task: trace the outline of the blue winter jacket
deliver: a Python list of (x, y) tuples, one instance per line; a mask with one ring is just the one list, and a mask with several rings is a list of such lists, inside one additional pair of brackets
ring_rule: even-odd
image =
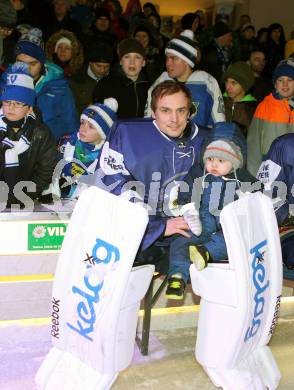
[(78, 130), (79, 124), (74, 99), (67, 80), (64, 77), (62, 68), (50, 62), (45, 62), (45, 74), (35, 86), (37, 97), (36, 105), (41, 110), (43, 121), (51, 130), (56, 140), (58, 140), (65, 134), (74, 132)]
[(170, 138), (161, 132), (152, 119), (137, 119), (128, 121), (120, 121), (113, 127), (109, 136), (103, 147), (99, 163), (100, 173), (96, 176), (97, 180), (95, 184), (117, 195), (123, 194), (131, 201), (144, 203), (148, 207), (149, 217), (149, 223), (142, 242), (142, 251), (153, 244), (164, 232), (167, 218), (176, 215), (178, 191), (189, 191), (184, 181), (191, 167), (199, 163), (200, 150), (206, 131), (193, 124), (189, 125), (191, 129), (190, 135), (185, 138)]

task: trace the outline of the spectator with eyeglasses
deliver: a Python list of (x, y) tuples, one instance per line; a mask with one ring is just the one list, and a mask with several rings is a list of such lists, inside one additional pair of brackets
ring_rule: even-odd
[(28, 65), (21, 62), (17, 62), (10, 66), (3, 76), (4, 82), (1, 89), (0, 98), (2, 105), (0, 112), (0, 180), (5, 183), (2, 187), (2, 195), (1, 200), (6, 202), (7, 207), (12, 207), (12, 205), (29, 206), (31, 209), (32, 201), (38, 199), (42, 201), (42, 192), (48, 188), (51, 182), (53, 173), (56, 163), (56, 152), (55, 141), (48, 127), (37, 119), (33, 111), (33, 107), (35, 104), (36, 94), (33, 79), (29, 72)]

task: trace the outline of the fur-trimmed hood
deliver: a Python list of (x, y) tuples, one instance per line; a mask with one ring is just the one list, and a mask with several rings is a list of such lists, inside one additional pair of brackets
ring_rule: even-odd
[(55, 47), (58, 40), (64, 37), (70, 40), (72, 45), (72, 58), (68, 64), (70, 74), (75, 74), (82, 66), (84, 62), (84, 57), (83, 48), (80, 42), (74, 33), (70, 31), (66, 30), (59, 30), (51, 35), (46, 44), (45, 48), (46, 56), (49, 61), (54, 62)]

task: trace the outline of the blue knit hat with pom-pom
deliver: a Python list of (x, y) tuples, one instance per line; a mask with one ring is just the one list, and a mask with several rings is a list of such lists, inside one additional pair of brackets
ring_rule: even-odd
[(83, 111), (80, 118), (89, 121), (95, 128), (100, 136), (104, 141), (108, 135), (113, 124), (117, 117), (116, 112), (118, 108), (118, 104), (115, 98), (111, 98), (105, 99), (103, 104), (99, 103), (92, 104), (85, 109)]

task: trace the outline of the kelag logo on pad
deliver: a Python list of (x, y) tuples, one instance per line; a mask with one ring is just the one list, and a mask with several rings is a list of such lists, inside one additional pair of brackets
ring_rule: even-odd
[(72, 285), (72, 290), (73, 294), (76, 294), (77, 303), (75, 317), (77, 317), (76, 324), (67, 323), (68, 327), (89, 341), (94, 341), (90, 334), (94, 331), (94, 327), (97, 316), (97, 305), (100, 301), (100, 292), (103, 286), (106, 273), (110, 270), (113, 264), (120, 260), (120, 253), (117, 247), (110, 244), (103, 240), (98, 238), (92, 249), (91, 256), (86, 252), (85, 257), (86, 258), (82, 259), (84, 266), (84, 275), (81, 275), (79, 286)]
[(45, 224), (39, 223), (41, 224), (28, 224), (28, 250), (58, 250), (60, 249), (66, 232), (67, 224), (63, 223), (49, 223)]
[(254, 306), (253, 317), (251, 322), (251, 326), (247, 329), (244, 341), (246, 342), (251, 338), (255, 336), (260, 327), (261, 323), (263, 319), (263, 315), (265, 303), (265, 292), (271, 283), (267, 279), (266, 267), (264, 265), (264, 260), (265, 248), (267, 244), (267, 240), (264, 240), (255, 246), (254, 248), (250, 249), (250, 253), (253, 257), (251, 265), (252, 273), (252, 279), (253, 285), (255, 289), (254, 300)]

